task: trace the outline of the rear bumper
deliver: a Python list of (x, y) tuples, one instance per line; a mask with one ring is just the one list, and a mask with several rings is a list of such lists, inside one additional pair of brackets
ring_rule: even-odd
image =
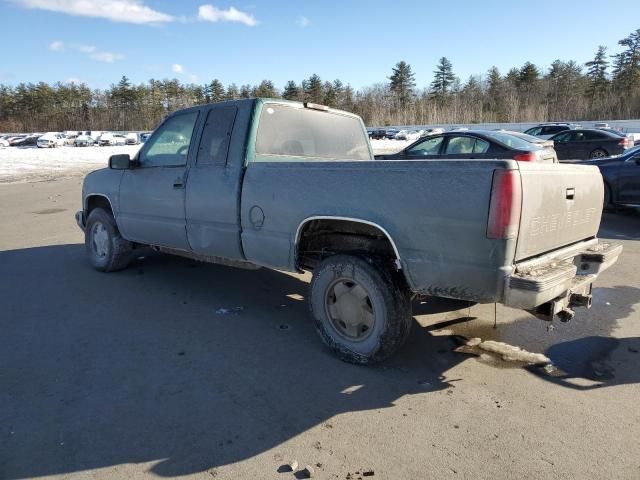
[[(556, 302), (552, 309), (571, 306), (572, 298), (579, 302), (580, 296), (591, 295), (591, 285), (600, 273), (616, 262), (622, 250), (622, 244), (600, 241), (596, 243), (590, 242), (585, 245), (583, 249), (572, 252), (569, 258), (555, 258), (551, 257), (544, 263), (516, 265), (516, 272), (509, 276), (505, 284), (504, 299), (504, 304), (510, 306), (527, 310), (535, 310), (540, 306), (549, 302)], [(552, 316), (558, 312), (552, 312)]]

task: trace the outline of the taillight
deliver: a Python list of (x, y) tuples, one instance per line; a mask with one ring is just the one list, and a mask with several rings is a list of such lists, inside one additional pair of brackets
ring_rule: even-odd
[(519, 224), (521, 209), (522, 196), (521, 179), (519, 171), (515, 170), (494, 170), (490, 203), (487, 231), (487, 237), (493, 239), (506, 239), (513, 238), (517, 235)]
[(630, 143), (630, 141), (628, 137), (623, 137), (618, 144), (619, 146), (628, 147)]
[(537, 157), (535, 153), (531, 152), (527, 152), (529, 153), (524, 153), (518, 154), (513, 157), (513, 160), (522, 161), (536, 161)]

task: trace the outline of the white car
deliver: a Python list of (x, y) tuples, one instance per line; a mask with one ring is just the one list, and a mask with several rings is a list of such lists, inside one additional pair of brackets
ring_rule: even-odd
[(44, 135), (38, 138), (37, 143), (37, 147), (42, 148), (55, 148), (60, 146), (64, 146), (66, 142), (65, 138), (62, 134), (53, 132), (49, 132)]
[(5, 139), (4, 138), (0, 138), (0, 147), (7, 147), (9, 146), (9, 142)]

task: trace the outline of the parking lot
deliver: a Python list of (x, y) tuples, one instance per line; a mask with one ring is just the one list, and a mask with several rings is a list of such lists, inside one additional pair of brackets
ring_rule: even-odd
[[(640, 469), (640, 409), (636, 406), (640, 395), (640, 216), (633, 212), (606, 213), (599, 236), (623, 242), (625, 250), (620, 260), (597, 280), (593, 308), (552, 329), (527, 314), (498, 306), (495, 329), (493, 305), (467, 306), (437, 299), (414, 305), (414, 328), (406, 347), (393, 359), (372, 368), (343, 364), (325, 348), (315, 332), (305, 300), (309, 277), (266, 270), (244, 271), (155, 254), (139, 259), (123, 273), (100, 274), (85, 262), (82, 235), (72, 219), (80, 200), (81, 179), (74, 179), (0, 186), (0, 319), (0, 478), (66, 477), (83, 472), (86, 478), (129, 478), (185, 476), (196, 478), (295, 478), (292, 473), (278, 473), (291, 460), (315, 468), (315, 478), (357, 479), (366, 472), (376, 478), (639, 478)], [(464, 338), (496, 339), (550, 356), (555, 368), (545, 370), (511, 362), (463, 346)]]

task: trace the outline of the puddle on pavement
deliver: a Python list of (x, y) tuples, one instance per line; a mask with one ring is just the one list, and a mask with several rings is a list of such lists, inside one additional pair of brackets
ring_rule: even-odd
[[(610, 358), (613, 351), (617, 349), (621, 340), (611, 337), (619, 316), (612, 313), (611, 303), (616, 301), (615, 289), (594, 289), (594, 308), (590, 310), (581, 310), (573, 321), (566, 323), (555, 321), (551, 324), (537, 319), (528, 313), (498, 305), (496, 323), (494, 328), (494, 305), (478, 305), (454, 310), (432, 306), (431, 310), (423, 308), (424, 313), (416, 315), (418, 322), (434, 336), (446, 336), (454, 339), (457, 345), (456, 352), (473, 355), (479, 362), (498, 368), (526, 368), (534, 373), (550, 379), (562, 379), (563, 383), (572, 383), (578, 388), (593, 388), (615, 378), (615, 369), (611, 364)], [(500, 351), (489, 351), (478, 347), (478, 341), (473, 345), (467, 345), (467, 341), (478, 338), (482, 341), (497, 342), (522, 349), (526, 355), (522, 357), (505, 355)], [(634, 352), (635, 344), (624, 346), (625, 351)], [(551, 364), (540, 361), (546, 356)]]

